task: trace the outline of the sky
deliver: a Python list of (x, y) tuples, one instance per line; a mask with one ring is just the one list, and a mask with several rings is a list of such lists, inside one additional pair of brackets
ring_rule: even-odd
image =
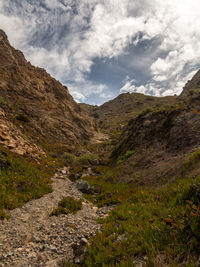
[(137, 92), (157, 96), (180, 94), (184, 85), (197, 71), (200, 67), (200, 4), (198, 0), (103, 0), (0, 0), (0, 28), (5, 31), (12, 45), (23, 52), (26, 58), (34, 65), (45, 68), (50, 74), (66, 86), (77, 102), (83, 102), (95, 105), (101, 104), (115, 97), (121, 93), (130, 92)]

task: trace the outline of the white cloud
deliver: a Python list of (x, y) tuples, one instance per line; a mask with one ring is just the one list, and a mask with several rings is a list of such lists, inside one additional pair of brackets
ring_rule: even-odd
[[(81, 102), (91, 95), (98, 95), (102, 98), (114, 94), (102, 81), (103, 85), (87, 80), (95, 58), (107, 59), (116, 58), (127, 53), (127, 47), (133, 46), (142, 46), (142, 42), (146, 40), (153, 40), (156, 36), (160, 41), (159, 47), (155, 47), (154, 60), (150, 68), (145, 69), (151, 77), (150, 81), (138, 86), (133, 85), (137, 82), (127, 78), (124, 85), (119, 91), (130, 91), (162, 95), (180, 93), (185, 81), (200, 67), (200, 33), (199, 29), (200, 21), (200, 9), (199, 0), (170, 0), (166, 1), (160, 0), (137, 0), (133, 1), (125, 0), (82, 0), (67, 0), (63, 1), (55, 0), (36, 1), (32, 3), (26, 0), (0, 0), (0, 25), (6, 32), (13, 45), (23, 51), (28, 59), (34, 64), (45, 68), (58, 79), (62, 81), (69, 81), (72, 94)], [(138, 65), (142, 72), (145, 67), (146, 58), (141, 56)]]
[(124, 86), (120, 89), (120, 93), (124, 93), (128, 92), (132, 93), (133, 92), (147, 94), (148, 92), (148, 88), (146, 88), (146, 87), (142, 85), (140, 86), (136, 86), (133, 84), (134, 80), (130, 80), (132, 81), (127, 81)]

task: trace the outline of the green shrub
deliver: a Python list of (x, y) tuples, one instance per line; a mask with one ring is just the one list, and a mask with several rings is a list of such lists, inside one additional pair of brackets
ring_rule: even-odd
[(98, 156), (95, 154), (89, 152), (87, 153), (86, 153), (76, 159), (76, 163), (79, 164), (91, 164), (96, 160), (98, 159)]
[(76, 160), (76, 156), (74, 154), (66, 152), (65, 151), (62, 155), (63, 160), (64, 158), (65, 163), (69, 164), (73, 164)]
[(50, 213), (50, 216), (59, 216), (57, 215), (61, 214), (75, 213), (82, 208), (82, 201), (80, 200), (75, 200), (74, 198), (70, 197), (65, 197), (67, 198), (63, 198), (58, 204), (58, 207)]

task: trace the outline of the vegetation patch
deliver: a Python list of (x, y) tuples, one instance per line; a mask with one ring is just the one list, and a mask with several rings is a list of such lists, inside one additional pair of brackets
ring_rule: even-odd
[(78, 164), (91, 164), (95, 162), (98, 158), (99, 157), (95, 154), (89, 152), (84, 154), (79, 157), (77, 157), (76, 162)]
[(41, 196), (52, 191), (50, 183), (50, 177), (54, 174), (55, 170), (55, 163), (49, 158), (40, 158), (40, 165), (30, 158), (21, 156), (17, 154), (11, 152), (7, 149), (0, 145), (0, 218), (6, 217), (6, 210), (10, 210), (22, 205), (26, 202), (32, 199), (41, 197)]
[(65, 166), (66, 165), (75, 165), (73, 166), (87, 165), (95, 163), (98, 159), (98, 156), (96, 154), (88, 152), (89, 153), (85, 153), (79, 156), (76, 156), (75, 154), (67, 152), (61, 152), (61, 155), (59, 157)]
[(3, 104), (7, 104), (6, 103), (5, 99), (1, 96), (0, 97), (0, 104), (5, 105)]
[(61, 214), (75, 213), (82, 208), (82, 201), (80, 200), (75, 200), (74, 198), (70, 197), (65, 197), (67, 198), (63, 198), (58, 204), (58, 207), (50, 213), (50, 216), (57, 216)]
[(149, 190), (139, 187), (137, 188), (133, 185), (122, 183), (116, 183), (115, 179), (106, 178), (109, 170), (102, 169), (103, 176), (92, 178), (86, 177), (87, 181), (99, 190), (94, 201), (99, 206), (107, 205), (115, 203), (118, 203), (117, 207), (112, 211), (109, 217), (100, 221), (102, 224), (102, 232), (92, 238), (91, 244), (88, 248), (88, 253), (84, 266), (134, 266), (134, 258), (146, 256), (147, 266), (158, 266), (157, 255), (163, 254), (167, 263), (171, 266), (179, 266), (183, 263), (187, 266), (193, 266), (197, 259), (200, 251), (200, 177), (194, 178), (185, 178), (173, 183), (159, 190)]
[(135, 150), (130, 150), (126, 151), (126, 153), (120, 157), (117, 163), (120, 164), (124, 162), (125, 161), (135, 153)]
[(196, 163), (200, 161), (200, 151), (199, 149), (189, 155), (188, 159), (184, 162), (183, 166), (182, 171), (183, 174), (187, 172), (187, 171), (191, 169), (191, 167), (195, 165)]
[(65, 165), (70, 164), (70, 165), (74, 163), (76, 160), (76, 156), (74, 154), (66, 152), (65, 151), (62, 155), (62, 158), (65, 164)]

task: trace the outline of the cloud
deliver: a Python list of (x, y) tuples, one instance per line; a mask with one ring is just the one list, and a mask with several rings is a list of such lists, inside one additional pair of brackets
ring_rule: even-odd
[[(6, 32), (12, 44), (17, 48), (22, 50), (27, 58), (34, 64), (43, 67), (63, 83), (67, 84), (72, 95), (79, 101), (87, 101), (92, 95), (96, 102), (115, 95), (119, 92), (140, 92), (148, 94), (161, 95), (180, 93), (184, 84), (200, 66), (200, 34), (199, 30), (200, 20), (200, 6), (198, 0), (170, 0), (166, 1), (158, 0), (147, 1), (135, 0), (136, 1), (120, 0), (46, 0), (42, 1), (14, 0), (0, 0), (0, 25)], [(132, 73), (128, 73), (128, 78), (123, 81), (123, 86), (119, 90), (120, 84), (115, 90), (110, 88), (103, 81), (98, 85), (92, 78), (88, 81), (88, 75), (93, 68), (96, 58), (109, 63), (113, 58), (117, 59), (126, 55), (127, 65), (133, 66)], [(134, 72), (136, 67), (139, 73), (148, 73), (149, 80), (140, 81), (140, 84), (129, 77), (134, 77), (138, 80)], [(136, 47), (141, 50), (140, 57), (131, 53), (131, 47)], [(152, 44), (152, 49), (145, 47)], [(155, 39), (160, 41), (155, 43)]]
[[(96, 105), (102, 104), (106, 100), (112, 98), (114, 95), (112, 91), (104, 84), (96, 84), (89, 81), (83, 81), (80, 83), (68, 83), (67, 85), (72, 95), (77, 102), (83, 102), (88, 98), (91, 96), (93, 96), (94, 100), (92, 100), (92, 103)], [(81, 92), (79, 91), (80, 89), (81, 87)]]

